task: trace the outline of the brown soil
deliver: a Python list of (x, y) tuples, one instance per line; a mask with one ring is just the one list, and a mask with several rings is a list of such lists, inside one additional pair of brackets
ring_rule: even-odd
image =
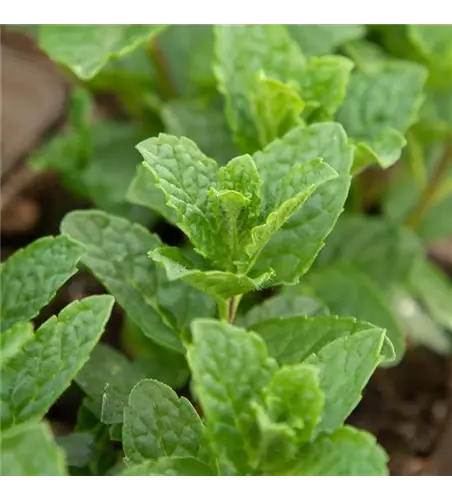
[(409, 350), (399, 366), (388, 369), (380, 369), (375, 373), (366, 389), (361, 402), (349, 419), (350, 423), (371, 432), (390, 455), (390, 469), (392, 475), (450, 475), (452, 471), (452, 447), (450, 443), (444, 450), (441, 446), (443, 437), (448, 430), (448, 426), (452, 427), (452, 360), (439, 356), (424, 348), (418, 347)]

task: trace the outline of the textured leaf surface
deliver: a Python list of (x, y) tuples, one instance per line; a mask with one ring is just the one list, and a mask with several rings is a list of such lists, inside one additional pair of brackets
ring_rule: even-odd
[(129, 202), (146, 207), (157, 212), (174, 225), (177, 225), (177, 216), (174, 210), (166, 204), (164, 193), (156, 186), (155, 176), (149, 166), (144, 163), (142, 163), (137, 166), (135, 175), (132, 180), (128, 188), (126, 196)]
[(341, 425), (360, 401), (362, 391), (382, 359), (381, 352), (383, 345), (385, 334), (383, 329), (375, 327), (347, 337), (338, 338), (325, 346), (306, 360), (320, 366), (320, 386), (325, 395), (325, 403), (321, 421), (316, 430), (317, 433), (324, 431), (331, 432)]
[(93, 403), (90, 409), (96, 409), (96, 415), (105, 424), (123, 423), (123, 410), (131, 390), (144, 377), (144, 373), (132, 364), (123, 354), (106, 344), (99, 343), (92, 352), (88, 361), (75, 377), (76, 383), (88, 396)]
[(251, 241), (246, 247), (246, 252), (253, 263), (261, 251), (272, 237), (303, 205), (317, 188), (339, 175), (321, 159), (317, 159), (301, 164), (295, 164), (284, 177), (280, 179), (278, 183), (263, 186), (262, 212), (265, 217), (265, 222), (254, 227), (251, 232)]
[(264, 145), (259, 142), (259, 131), (257, 127), (257, 123), (260, 117), (252, 103), (253, 95), (259, 87), (257, 80), (262, 71), (265, 76), (286, 83), (290, 81), (297, 80), (305, 65), (305, 60), (297, 44), (293, 41), (284, 26), (278, 25), (219, 25), (214, 27), (216, 56), (218, 64), (215, 69), (220, 91), (226, 98), (226, 114), (239, 150), (246, 153), (252, 153)]
[(325, 317), (314, 317), (294, 316), (296, 317), (278, 318), (271, 319), (253, 325), (253, 331), (257, 332), (265, 341), (270, 355), (276, 359), (282, 364), (291, 363), (299, 363), (305, 360), (310, 354), (315, 353), (334, 340), (343, 337), (348, 337), (362, 331), (373, 329), (373, 325), (357, 321), (353, 318)]
[(378, 445), (373, 436), (368, 433), (347, 426), (339, 429), (331, 434), (324, 434), (310, 444), (305, 445), (300, 451), (296, 465), (290, 470), (283, 474), (287, 475), (310, 476), (384, 476), (388, 475), (387, 463), (388, 457), (383, 449)]
[(278, 80), (269, 78), (263, 72), (255, 78), (254, 89), (250, 101), (250, 107), (255, 123), (259, 139), (259, 144), (264, 146), (279, 137), (283, 135), (295, 126), (301, 123), (301, 114), (305, 106), (305, 102), (300, 97), (297, 86), (291, 82), (289, 83), (284, 83)]
[(268, 382), (275, 367), (273, 360), (267, 358), (267, 352), (264, 342), (255, 334), (216, 320), (194, 320), (192, 328), (193, 343), (188, 349), (188, 360), (193, 376), (195, 393), (199, 399), (206, 419), (207, 433), (213, 451), (217, 453), (221, 463), (227, 462), (236, 472), (243, 472), (247, 470), (254, 453), (252, 439), (252, 432), (255, 427), (255, 421), (250, 402)]
[(254, 162), (249, 155), (243, 155), (235, 158), (219, 170), (218, 177), (218, 189), (210, 187), (209, 194), (212, 211), (216, 221), (217, 244), (226, 250), (222, 261), (229, 263), (224, 268), (233, 270), (235, 262), (239, 261), (239, 254), (243, 252), (242, 248), (249, 237), (252, 226), (257, 222), (260, 210), (260, 194), (261, 182)]
[(124, 471), (121, 475), (126, 476), (212, 476), (216, 475), (206, 464), (194, 458), (188, 457), (163, 457), (154, 461), (149, 460), (132, 466)]
[(178, 397), (176, 393), (169, 387), (155, 380), (146, 379), (138, 383), (130, 393), (128, 405), (124, 410), (123, 443), (124, 450), (127, 460), (131, 463), (139, 463), (146, 459), (154, 459), (173, 456), (177, 457), (188, 456), (196, 457), (199, 453), (203, 437), (203, 426), (199, 417), (192, 405), (187, 399)]
[(307, 104), (307, 109), (314, 108), (314, 112), (312, 116), (308, 116), (310, 120), (323, 121), (331, 119), (344, 100), (347, 86), (353, 66), (353, 62), (343, 56), (331, 56), (314, 57), (310, 58), (307, 65), (306, 70), (300, 83), (301, 88), (300, 95)]
[(378, 287), (368, 276), (352, 265), (341, 265), (336, 265), (313, 271), (306, 276), (306, 285), (310, 286), (313, 293), (325, 302), (332, 313), (342, 316), (353, 316), (363, 321), (367, 321), (386, 329), (387, 335), (393, 346), (395, 353), (395, 363), (400, 360), (405, 350), (405, 337), (403, 329), (388, 300)]
[(263, 183), (262, 197), (265, 201), (272, 198), (272, 188), (289, 173), (293, 165), (305, 163), (320, 157), (339, 174), (338, 178), (331, 180), (320, 186), (303, 206), (270, 241), (263, 250), (257, 263), (257, 270), (261, 272), (270, 268), (274, 269), (276, 274), (274, 284), (298, 282), (299, 277), (308, 270), (323, 245), (324, 240), (332, 229), (343, 208), (350, 184), (349, 172), (352, 161), (352, 148), (348, 145), (346, 136), (341, 126), (333, 123), (324, 123), (303, 127), (297, 127), (287, 134), (280, 140), (275, 141), (262, 151), (253, 156)]
[(0, 345), (1, 349), (0, 356), (1, 366), (20, 352), (23, 348), (25, 344), (29, 342), (33, 337), (34, 332), (32, 323), (17, 323), (8, 330), (3, 332), (0, 336)]
[(285, 294), (272, 297), (259, 304), (248, 311), (244, 319), (245, 325), (252, 329), (253, 325), (274, 319), (280, 319), (298, 316), (324, 316), (328, 314), (328, 310), (323, 303), (312, 297)]
[[(194, 141), (205, 154), (214, 159), (220, 164), (225, 164), (238, 154), (234, 145), (231, 133), (227, 125), (222, 107), (215, 102), (196, 99), (187, 99), (179, 98), (164, 103), (162, 110), (162, 119), (166, 127), (166, 131), (170, 134), (177, 136), (184, 136)], [(190, 28), (194, 28), (193, 24)]]
[(358, 145), (358, 151), (355, 157), (355, 168), (360, 168), (375, 162), (385, 168), (390, 166), (400, 158), (402, 149), (406, 142), (402, 135), (416, 119), (419, 108), (422, 102), (422, 90), (427, 75), (424, 68), (412, 63), (403, 61), (391, 61), (369, 67), (365, 72), (357, 70), (352, 74), (343, 106), (339, 111), (337, 118), (343, 125), (348, 135), (355, 140)]
[(151, 259), (160, 264), (166, 269), (167, 276), (170, 281), (181, 279), (197, 289), (217, 299), (222, 300), (230, 298), (230, 297), (261, 289), (270, 284), (273, 272), (269, 271), (264, 273), (254, 279), (243, 274), (236, 274), (229, 272), (210, 270), (203, 271), (198, 269), (191, 269), (186, 266), (190, 264), (185, 260), (176, 247), (164, 247), (156, 249), (150, 253)]
[(137, 148), (154, 174), (156, 186), (164, 193), (168, 206), (174, 210), (177, 216), (179, 226), (190, 239), (194, 246), (203, 256), (215, 258), (216, 252), (221, 250), (216, 248), (215, 233), (208, 207), (208, 189), (217, 185), (218, 166), (215, 161), (202, 153), (194, 142), (184, 137), (179, 138), (165, 134), (159, 134), (159, 136), (148, 139), (139, 144)]
[(22, 352), (11, 360), (2, 370), (1, 404), (2, 408), (1, 415), (2, 427), (28, 420), (41, 418), (68, 386), (77, 373), (86, 362), (94, 346), (100, 338), (113, 306), (113, 298), (105, 295), (89, 297), (83, 300), (73, 302), (60, 312), (58, 317), (53, 316), (36, 331), (34, 339), (26, 344)]
[(42, 25), (39, 34), (39, 42), (41, 47), (52, 59), (69, 67), (79, 78), (90, 79), (112, 58), (118, 58), (132, 51), (152, 36), (157, 34), (163, 27), (163, 25)]
[(287, 423), (295, 432), (295, 436), (298, 443), (311, 440), (314, 435), (314, 431), (320, 421), (325, 398), (320, 386), (320, 380), (318, 371), (314, 366), (301, 365), (284, 366), (274, 373), (269, 383), (263, 390), (263, 398), (269, 415), (276, 423)]
[(257, 444), (255, 449), (257, 468), (262, 472), (272, 471), (280, 467), (285, 467), (295, 456), (297, 452), (296, 433), (288, 424), (275, 422), (269, 416), (266, 411), (261, 405), (255, 404), (253, 408), (256, 414), (256, 421), (258, 429), (257, 440)]
[(318, 187), (327, 181), (337, 177), (337, 172), (320, 159), (316, 159), (302, 164), (294, 164), (284, 176), (273, 183), (264, 185), (262, 189), (262, 207), (263, 214), (266, 218), (265, 223), (253, 228), (252, 234), (253, 240), (247, 248), (247, 252), (251, 255), (257, 254), (276, 231), (296, 212), (314, 191)]
[(143, 227), (96, 210), (70, 212), (62, 221), (61, 230), (86, 246), (88, 252), (82, 261), (101, 282), (109, 292), (113, 294), (119, 304), (147, 336), (159, 344), (182, 353), (183, 348), (177, 335), (171, 327), (168, 320), (162, 315), (158, 305), (157, 294), (160, 280), (166, 281), (163, 274), (159, 273), (154, 263), (147, 257), (147, 253), (161, 244), (158, 237), (150, 233)]
[(62, 476), (67, 475), (65, 464), (64, 456), (62, 452), (55, 443), (50, 428), (44, 422), (34, 422), (19, 425), (7, 430), (2, 430), (2, 435), (0, 440), (2, 453), (2, 461), (0, 469), (2, 476)]
[(1, 281), (2, 285), (1, 304), (1, 330), (5, 331), (18, 322), (28, 321), (34, 318), (39, 312), (55, 295), (57, 291), (77, 270), (77, 264), (84, 253), (84, 247), (64, 236), (44, 237), (16, 252), (1, 265)]

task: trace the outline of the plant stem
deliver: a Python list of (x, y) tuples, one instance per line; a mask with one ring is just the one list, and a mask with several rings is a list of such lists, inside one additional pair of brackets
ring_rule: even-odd
[(233, 297), (232, 296), (229, 300), (217, 301), (219, 315), (220, 319), (227, 322), (232, 323), (234, 322), (238, 306), (243, 295), (238, 295)]
[(178, 97), (178, 92), (173, 82), (168, 65), (163, 53), (159, 42), (157, 38), (153, 37), (149, 43), (149, 52), (152, 60), (157, 70), (161, 97), (165, 100), (169, 100)]
[(229, 301), (228, 320), (228, 322), (232, 324), (234, 322), (239, 304), (242, 297), (242, 295), (236, 295), (238, 296), (231, 297)]
[(225, 300), (218, 300), (217, 302), (219, 318), (224, 321), (229, 321), (229, 301)]
[(421, 194), (419, 201), (413, 209), (408, 215), (405, 222), (406, 226), (414, 230), (418, 229), (424, 214), (429, 208), (434, 200), (436, 194), (446, 174), (447, 168), (449, 163), (452, 159), (452, 145), (448, 144), (445, 148), (441, 157), (438, 162), (433, 175)]

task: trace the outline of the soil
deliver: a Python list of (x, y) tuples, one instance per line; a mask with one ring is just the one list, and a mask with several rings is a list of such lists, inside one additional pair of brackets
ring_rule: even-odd
[(350, 423), (371, 432), (390, 455), (390, 470), (392, 475), (410, 476), (415, 475), (452, 475), (452, 445), (445, 450), (440, 448), (444, 434), (452, 424), (452, 360), (437, 355), (422, 347), (410, 348), (401, 363), (394, 368), (377, 370), (366, 389), (361, 402), (349, 419)]
[[(392, 475), (452, 475), (452, 360), (439, 356), (424, 348), (410, 348), (398, 367), (377, 370), (366, 389), (360, 403), (349, 419), (349, 423), (370, 431), (387, 451), (390, 458), (390, 470)], [(2, 261), (13, 252), (44, 235), (57, 234), (60, 220), (68, 211), (89, 206), (86, 201), (73, 198), (59, 183), (57, 176), (53, 174), (45, 174), (33, 179), (16, 192), (13, 205), (2, 207), (1, 240), (1, 257)], [(104, 291), (97, 281), (87, 273), (81, 271), (61, 289), (50, 305), (46, 307), (37, 320), (38, 324), (73, 300)], [(80, 390), (74, 385), (61, 397), (48, 416), (57, 432), (66, 432), (71, 429), (82, 397)], [(116, 346), (123, 318), (120, 308), (115, 308), (102, 340)], [(156, 228), (164, 240), (172, 240), (167, 226), (161, 225)], [(11, 170), (24, 171), (25, 151)], [(2, 100), (7, 99), (2, 88)], [(2, 177), (2, 197), (5, 185)]]

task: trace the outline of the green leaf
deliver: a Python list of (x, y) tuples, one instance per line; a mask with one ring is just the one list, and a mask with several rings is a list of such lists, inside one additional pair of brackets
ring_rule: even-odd
[[(149, 166), (153, 168), (157, 183), (164, 191), (169, 205), (178, 211), (179, 226), (190, 238), (197, 251), (204, 256), (212, 259), (216, 264), (233, 270), (236, 262), (240, 271), (248, 270), (272, 235), (294, 214), (318, 186), (336, 176), (336, 171), (318, 159), (291, 166), (286, 173), (272, 183), (273, 191), (268, 187), (262, 186), (263, 193), (261, 223), (252, 230), (249, 244), (243, 243), (246, 251), (237, 262), (236, 257), (241, 241), (246, 238), (247, 230), (257, 215), (259, 181), (250, 157), (238, 157), (220, 170), (215, 163), (201, 153), (194, 143), (185, 138), (179, 139), (161, 134), (158, 138), (150, 139), (138, 146)], [(186, 176), (185, 163), (195, 170), (196, 176)], [(230, 176), (233, 169), (238, 173), (240, 168), (240, 176), (233, 180)]]
[[(205, 154), (210, 157), (215, 159), (219, 164), (225, 164), (238, 154), (234, 145), (231, 133), (227, 126), (222, 107), (215, 102), (203, 99), (195, 99), (179, 98), (164, 103), (162, 109), (162, 120), (165, 125), (165, 129), (168, 133), (179, 137), (184, 136), (194, 141)], [(191, 29), (195, 28), (192, 24)]]
[(406, 142), (403, 135), (410, 126), (416, 121), (418, 112), (422, 102), (422, 91), (427, 74), (424, 68), (414, 63), (403, 61), (390, 61), (370, 66), (364, 71), (357, 70), (352, 74), (344, 102), (336, 118), (344, 125), (347, 134), (354, 140), (358, 147), (355, 156), (354, 169), (362, 168), (376, 162), (383, 168), (389, 167), (397, 161)]
[(271, 471), (279, 467), (283, 467), (295, 457), (297, 450), (295, 430), (285, 423), (278, 423), (273, 421), (262, 406), (258, 404), (253, 404), (253, 408), (255, 412), (258, 432), (257, 444), (255, 450), (257, 468), (261, 471)]
[(125, 200), (128, 186), (133, 178), (136, 167), (140, 160), (140, 156), (135, 149), (135, 145), (145, 137), (143, 130), (132, 124), (103, 120), (91, 126), (92, 154), (89, 161), (82, 172), (73, 172), (72, 177), (81, 176), (85, 186), (85, 196), (93, 201), (96, 208), (110, 212), (114, 215), (122, 216), (145, 223), (150, 220), (149, 214), (141, 209), (131, 206)]
[(407, 34), (420, 53), (427, 64), (429, 69), (429, 82), (432, 86), (452, 89), (452, 35), (450, 25), (439, 25), (435, 26), (429, 25), (407, 25)]
[(387, 466), (388, 458), (387, 454), (377, 443), (374, 437), (368, 433), (347, 426), (336, 430), (331, 434), (323, 434), (312, 443), (306, 445), (300, 449), (298, 458), (292, 469), (281, 471), (281, 475), (302, 476), (388, 476)]
[[(397, 363), (401, 358), (405, 350), (405, 337), (402, 325), (395, 314), (389, 301), (376, 284), (366, 274), (350, 264), (339, 264), (313, 271), (306, 276), (304, 283), (312, 292), (326, 303), (331, 313), (343, 316), (353, 316), (360, 320), (370, 322), (386, 329), (387, 334), (395, 353), (395, 358), (392, 362)], [(302, 288), (299, 293), (303, 294), (306, 290)]]
[(8, 426), (29, 420), (42, 418), (50, 407), (67, 388), (77, 373), (87, 361), (93, 348), (99, 339), (109, 318), (114, 302), (113, 297), (105, 295), (89, 297), (80, 301), (74, 301), (61, 311), (58, 317), (53, 316), (36, 331), (34, 339), (26, 344), (22, 352), (11, 360), (6, 366), (2, 366), (1, 417), (2, 426)]
[[(247, 153), (252, 153), (266, 144), (262, 144), (259, 140), (260, 136), (257, 124), (261, 118), (257, 113), (256, 107), (253, 102), (253, 96), (256, 92), (258, 100), (262, 101), (259, 79), (262, 72), (269, 78), (286, 83), (293, 81), (297, 81), (305, 66), (305, 60), (296, 43), (292, 40), (284, 26), (278, 25), (218, 25), (214, 27), (215, 39), (215, 48), (217, 63), (215, 69), (219, 90), (226, 98), (226, 115), (234, 135), (236, 143), (240, 151)], [(295, 99), (286, 97), (283, 103), (292, 105)]]
[(188, 360), (193, 376), (195, 394), (199, 398), (206, 420), (206, 431), (212, 450), (218, 455), (220, 465), (239, 473), (248, 471), (254, 456), (255, 444), (252, 438), (256, 426), (254, 414), (251, 407), (252, 401), (271, 378), (271, 374), (276, 368), (274, 361), (267, 357), (267, 352), (264, 342), (255, 334), (216, 320), (200, 319), (192, 323), (193, 344), (188, 347)]
[(331, 432), (341, 425), (361, 400), (361, 392), (367, 384), (370, 378), (382, 359), (381, 353), (385, 337), (385, 330), (371, 326), (368, 330), (357, 332), (349, 336), (338, 338), (321, 348), (317, 353), (313, 354), (307, 359), (307, 363), (312, 363), (320, 368), (320, 387), (326, 396), (321, 421), (316, 430), (317, 434), (324, 431)]
[(2, 287), (0, 320), (1, 318), (1, 331), (6, 331), (16, 323), (29, 321), (34, 318), (45, 305), (51, 301), (60, 287), (72, 276), (77, 272), (77, 264), (85, 251), (83, 246), (64, 236), (50, 237), (41, 238), (24, 248), (16, 252), (1, 265), (1, 279)]
[(98, 343), (92, 352), (89, 359), (75, 377), (76, 383), (89, 397), (93, 403), (90, 408), (102, 422), (109, 425), (123, 422), (123, 410), (131, 390), (144, 377), (144, 373), (130, 362), (123, 354), (106, 344)]
[(259, 139), (259, 144), (265, 146), (275, 139), (279, 138), (295, 126), (301, 123), (301, 114), (305, 106), (305, 102), (300, 97), (297, 86), (291, 82), (285, 83), (268, 77), (262, 72), (256, 78), (254, 91), (251, 95), (250, 104), (251, 112), (253, 113)]
[(94, 457), (95, 444), (93, 435), (89, 433), (81, 433), (75, 432), (69, 434), (57, 437), (56, 441), (59, 447), (63, 449), (66, 457), (66, 462), (68, 466), (81, 468), (87, 466)]
[(156, 460), (147, 460), (132, 466), (124, 471), (121, 475), (126, 476), (212, 476), (216, 475), (206, 464), (192, 457), (173, 457), (163, 457)]
[(252, 329), (262, 337), (266, 344), (270, 355), (282, 364), (302, 363), (310, 354), (316, 353), (326, 345), (339, 338), (347, 338), (359, 332), (373, 331), (375, 327), (368, 323), (358, 321), (353, 318), (332, 316), (324, 317), (315, 317), (295, 316), (291, 317), (270, 319), (253, 325)]
[(255, 262), (259, 254), (272, 237), (304, 204), (316, 189), (326, 182), (338, 177), (337, 172), (319, 158), (305, 163), (292, 166), (288, 173), (272, 185), (264, 185), (262, 191), (262, 211), (266, 221), (252, 228), (250, 242), (245, 249), (251, 261)]
[(415, 124), (414, 129), (419, 136), (426, 142), (448, 142), (452, 133), (452, 92), (448, 89), (425, 88), (426, 98), (420, 110), (420, 118), (419, 123)]
[(86, 130), (74, 130), (52, 137), (32, 158), (32, 164), (35, 169), (51, 168), (58, 171), (64, 184), (68, 190), (81, 197), (90, 199), (96, 208), (108, 211), (115, 215), (123, 216), (138, 221), (148, 222), (153, 215), (139, 207), (131, 206), (126, 200), (127, 189), (133, 178), (140, 156), (134, 146), (147, 135), (140, 128), (133, 124), (102, 119), (94, 123), (89, 122), (86, 126)]
[(178, 397), (176, 393), (169, 387), (155, 380), (146, 379), (141, 381), (135, 386), (130, 394), (128, 404), (124, 410), (123, 441), (124, 450), (128, 463), (139, 463), (147, 459), (156, 459), (173, 456), (178, 457), (186, 456), (197, 457), (202, 445), (204, 429), (200, 418), (191, 404), (187, 399)]
[[(417, 233), (424, 242), (431, 243), (444, 239), (452, 235), (452, 227), (449, 221), (449, 214), (452, 209), (452, 158), (448, 158), (448, 142), (443, 140), (434, 144), (426, 146), (424, 140), (417, 129), (415, 134), (411, 134), (409, 148), (403, 162), (403, 168), (397, 169), (384, 197), (384, 212), (395, 223), (399, 225), (405, 221), (412, 225), (417, 226)], [(435, 177), (437, 170), (442, 163), (444, 167), (441, 181), (430, 197), (431, 198), (420, 214), (418, 210), (428, 184), (436, 183)]]
[(249, 203), (250, 219), (250, 226), (254, 219), (258, 217), (260, 209), (260, 199), (261, 181), (253, 159), (248, 155), (245, 155), (236, 157), (228, 162), (224, 167), (220, 168), (218, 175), (219, 182), (218, 186), (220, 190), (229, 190), (241, 193)]
[(214, 160), (204, 155), (194, 142), (184, 137), (180, 138), (159, 133), (159, 136), (148, 139), (137, 145), (138, 150), (151, 170), (155, 178), (155, 184), (164, 193), (168, 206), (176, 212), (179, 226), (183, 232), (187, 235), (198, 252), (207, 257), (215, 258), (217, 252), (221, 250), (216, 248), (215, 233), (210, 216), (208, 189), (217, 185), (218, 166)]
[(211, 208), (215, 218), (218, 244), (226, 250), (226, 254), (223, 258), (230, 262), (228, 268), (234, 269), (234, 265), (239, 259), (239, 254), (242, 248), (250, 234), (251, 229), (258, 219), (260, 210), (260, 194), (261, 182), (254, 162), (249, 155), (243, 155), (235, 158), (219, 170), (218, 177), (218, 190), (212, 186), (209, 191), (209, 196), (211, 203)]
[(250, 277), (243, 274), (235, 274), (230, 272), (211, 270), (189, 269), (191, 264), (181, 253), (177, 247), (162, 247), (156, 249), (149, 253), (150, 258), (164, 267), (168, 280), (172, 281), (177, 280), (183, 280), (195, 288), (221, 301), (236, 295), (240, 295), (249, 292), (259, 290), (269, 285), (273, 274), (271, 270), (263, 273), (255, 278)]
[(328, 310), (324, 304), (312, 297), (283, 294), (272, 297), (257, 305), (248, 311), (244, 319), (245, 326), (253, 330), (253, 325), (274, 319), (283, 319), (298, 316), (324, 316), (328, 314)]
[(62, 476), (67, 475), (65, 464), (64, 456), (62, 452), (55, 443), (50, 428), (43, 422), (33, 422), (19, 425), (7, 430), (2, 429), (1, 440), (0, 439), (2, 454), (1, 476)]
[[(111, 429), (100, 422), (90, 409), (91, 405), (87, 397), (85, 397), (78, 409), (75, 426), (73, 432), (82, 439), (77, 443), (66, 443), (72, 453), (77, 452), (77, 456), (69, 455), (68, 460), (71, 456), (77, 459), (89, 459), (89, 463), (78, 471), (79, 475), (91, 475), (96, 476), (105, 475), (118, 459), (122, 460), (122, 452), (118, 453), (117, 444), (110, 439)], [(89, 444), (88, 435), (91, 439), (92, 446), (87, 450)]]
[(61, 224), (61, 231), (86, 245), (87, 253), (82, 261), (116, 299), (118, 303), (149, 338), (163, 346), (181, 352), (183, 348), (178, 336), (160, 310), (157, 297), (160, 281), (166, 281), (163, 275), (159, 273), (154, 263), (147, 257), (147, 253), (161, 244), (158, 237), (141, 226), (97, 210), (75, 211), (65, 216)]
[(334, 123), (322, 123), (305, 127), (301, 126), (292, 130), (281, 139), (273, 142), (261, 152), (257, 153), (253, 156), (263, 183), (262, 198), (266, 204), (273, 196), (273, 187), (288, 175), (293, 165), (306, 163), (320, 157), (339, 174), (338, 178), (329, 181), (319, 187), (303, 206), (271, 239), (259, 256), (256, 272), (262, 272), (270, 268), (274, 269), (276, 274), (274, 284), (298, 282), (299, 277), (308, 270), (323, 245), (324, 240), (331, 231), (343, 209), (350, 185), (349, 171), (352, 163), (352, 151), (341, 125)]
[(403, 325), (405, 331), (411, 340), (416, 344), (422, 345), (441, 355), (448, 355), (452, 353), (452, 339), (450, 335), (429, 313), (423, 305), (416, 298), (410, 290), (400, 285), (394, 287), (390, 295), (391, 304)]
[(320, 386), (319, 372), (316, 367), (298, 364), (300, 365), (284, 366), (274, 373), (272, 378), (263, 390), (263, 398), (265, 406), (271, 419), (278, 423), (287, 423), (295, 432), (295, 438), (298, 443), (311, 440), (314, 435), (314, 431), (320, 421), (325, 398)]
[(443, 183), (443, 188), (451, 190), (440, 200), (438, 200), (422, 218), (419, 230), (419, 234), (426, 243), (433, 243), (452, 237), (452, 230), (449, 218), (452, 208), (452, 190), (451, 186), (452, 180), (452, 168), (451, 173), (447, 179)]
[(377, 44), (364, 39), (362, 40), (354, 40), (347, 43), (343, 48), (346, 55), (351, 58), (360, 70), (365, 71), (367, 67), (390, 60), (390, 56)]
[(142, 122), (153, 129), (157, 125), (154, 120), (153, 113), (159, 109), (161, 102), (157, 93), (159, 85), (159, 73), (150, 54), (152, 52), (153, 42), (142, 45), (132, 52), (119, 59), (111, 59), (88, 83), (90, 90), (97, 95), (114, 95), (115, 99), (124, 112), (138, 122)]
[(166, 63), (168, 75), (174, 87), (173, 94), (185, 96), (193, 96), (212, 94), (215, 89), (215, 80), (212, 67), (213, 53), (213, 25), (169, 25), (158, 37), (158, 42), (163, 58)]
[(329, 55), (331, 56), (314, 57), (310, 58), (304, 75), (300, 83), (301, 87), (300, 95), (307, 104), (308, 110), (314, 107), (314, 112), (308, 115), (310, 120), (320, 121), (330, 120), (339, 108), (343, 102), (346, 94), (347, 86), (354, 63), (345, 57)]
[(452, 331), (452, 284), (450, 279), (438, 268), (431, 263), (426, 259), (420, 259), (414, 267), (409, 279), (409, 284), (415, 295), (425, 306), (431, 315), (437, 322), (448, 330)]
[[(127, 355), (134, 360), (133, 365), (144, 375), (140, 378), (150, 378), (158, 380), (175, 389), (182, 389), (186, 384), (189, 377), (189, 370), (185, 358), (182, 354), (159, 346), (146, 337), (136, 324), (126, 317), (121, 333), (121, 346)], [(189, 324), (193, 316), (197, 316), (196, 311), (200, 304), (198, 291), (190, 288), (185, 301), (180, 298), (180, 288), (177, 283), (175, 287), (170, 286), (159, 290), (159, 299), (162, 304), (162, 295), (167, 301), (167, 305), (175, 316), (180, 315), (181, 324)], [(214, 315), (216, 308), (215, 301), (211, 300), (212, 306), (210, 316)], [(192, 301), (190, 297), (192, 291), (195, 296)], [(129, 387), (126, 397), (130, 393), (131, 387)]]
[(361, 25), (297, 25), (287, 25), (289, 32), (299, 45), (304, 53), (309, 56), (330, 54), (342, 45), (349, 41), (358, 39), (364, 37), (365, 33), (365, 28)]
[(30, 323), (17, 323), (9, 329), (1, 333), (0, 338), (0, 345), (1, 349), (0, 354), (0, 365), (2, 366), (19, 353), (23, 348), (34, 336), (33, 325)]
[(41, 25), (39, 33), (39, 43), (41, 47), (52, 59), (69, 67), (79, 78), (88, 80), (95, 76), (110, 59), (119, 58), (134, 50), (141, 44), (161, 31), (165, 25)]
[(380, 217), (355, 215), (342, 216), (328, 239), (328, 243), (319, 256), (316, 262), (316, 266), (344, 263), (350, 264), (360, 269), (371, 277), (383, 290), (389, 286), (391, 282), (406, 280), (417, 261), (423, 254), (423, 249), (420, 240), (410, 231), (399, 225)]
[(174, 225), (177, 225), (177, 216), (175, 211), (166, 204), (164, 194), (156, 185), (155, 177), (150, 167), (146, 163), (142, 163), (137, 166), (135, 175), (129, 185), (126, 197), (129, 202), (146, 207), (157, 212), (167, 220)]

